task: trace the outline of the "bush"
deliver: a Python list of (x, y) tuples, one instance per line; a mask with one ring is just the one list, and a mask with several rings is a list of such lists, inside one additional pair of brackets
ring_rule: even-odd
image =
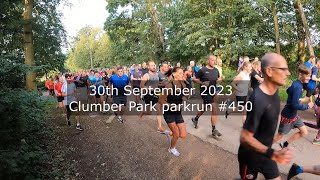
[(50, 175), (48, 172), (49, 166), (52, 159), (47, 152), (45, 143), (45, 139), (50, 136), (50, 132), (45, 125), (47, 117), (45, 101), (43, 100), (38, 92), (28, 92), (23, 89), (25, 84), (24, 77), (27, 67), (23, 64), (19, 63), (16, 58), (20, 58), (13, 55), (0, 56), (0, 78), (1, 76), (0, 85), (0, 137), (1, 135), (0, 144), (0, 179), (47, 179)]
[(29, 92), (19, 89), (7, 89), (0, 91), (0, 117), (1, 121), (0, 128), (0, 134), (1, 138), (0, 149), (1, 153), (0, 158), (1, 162), (0, 167), (0, 179), (33, 179), (45, 176), (44, 164), (48, 162), (48, 157), (43, 147), (41, 147), (42, 142), (41, 137), (47, 136), (49, 132), (44, 126), (46, 117), (46, 110), (44, 105), (44, 101), (41, 100), (39, 94), (33, 92)]

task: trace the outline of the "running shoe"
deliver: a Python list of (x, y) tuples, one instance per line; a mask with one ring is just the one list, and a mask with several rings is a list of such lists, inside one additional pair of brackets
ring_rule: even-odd
[(197, 129), (198, 129), (198, 121), (196, 121), (194, 117), (190, 120), (192, 120), (194, 128)]
[(172, 154), (177, 157), (181, 155), (180, 154), (176, 148), (171, 149), (170, 147), (168, 150), (171, 154)]
[(320, 139), (318, 140), (314, 139), (312, 142), (312, 144), (316, 145), (320, 145)]
[(222, 135), (217, 129), (213, 129), (215, 130), (212, 130), (212, 135), (215, 137), (220, 137)]
[(291, 178), (292, 178), (298, 174), (300, 173), (297, 173), (297, 171), (299, 167), (297, 164), (293, 163), (293, 164), (290, 169), (287, 177), (287, 180), (291, 180)]
[(282, 149), (288, 147), (284, 145), (284, 143), (279, 143), (279, 145)]
[(158, 132), (161, 134), (165, 134), (166, 130), (162, 127), (161, 127), (157, 129), (157, 133)]
[(71, 126), (71, 124), (70, 120), (67, 119), (67, 125), (70, 126)]
[(76, 128), (76, 130), (83, 131), (83, 127), (82, 129), (81, 125), (77, 125)]

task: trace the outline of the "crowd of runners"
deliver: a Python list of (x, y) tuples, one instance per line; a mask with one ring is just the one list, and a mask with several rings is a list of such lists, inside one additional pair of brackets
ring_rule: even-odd
[[(243, 110), (241, 118), (243, 126), (240, 136), (240, 145), (238, 153), (239, 168), (241, 179), (256, 179), (259, 171), (267, 179), (281, 179), (277, 164), (287, 164), (292, 160), (293, 156), (290, 144), (307, 135), (308, 131), (304, 122), (297, 114), (298, 110), (303, 111), (310, 109), (314, 109), (318, 130), (320, 126), (320, 99), (319, 92), (320, 88), (318, 74), (320, 67), (320, 59), (312, 56), (306, 63), (298, 67), (298, 79), (294, 81), (286, 91), (288, 96), (285, 107), (281, 110), (278, 92), (279, 88), (285, 85), (290, 72), (285, 58), (275, 53), (267, 53), (259, 60), (258, 58), (240, 57), (238, 65), (238, 72), (231, 83), (232, 91), (224, 101), (229, 105), (234, 101), (238, 105), (244, 106), (247, 102), (251, 102), (252, 108), (247, 111)], [(176, 157), (181, 154), (177, 149), (177, 142), (179, 138), (186, 138), (187, 134), (185, 122), (181, 110), (170, 110), (163, 112), (162, 107), (166, 105), (177, 105), (194, 97), (195, 93), (174, 93), (194, 88), (196, 83), (200, 85), (200, 94), (204, 104), (212, 104), (211, 114), (212, 136), (217, 137), (223, 136), (216, 126), (218, 109), (217, 104), (221, 98), (217, 95), (209, 93), (209, 87), (214, 87), (219, 91), (218, 85), (223, 83), (226, 79), (223, 74), (222, 61), (218, 56), (210, 55), (207, 59), (207, 65), (197, 64), (193, 61), (186, 67), (182, 67), (180, 62), (173, 66), (168, 62), (162, 62), (159, 66), (153, 61), (140, 64), (134, 64), (129, 68), (119, 65), (115, 67), (103, 69), (61, 74), (47, 80), (45, 84), (48, 89), (50, 95), (56, 95), (58, 106), (66, 116), (67, 124), (71, 125), (70, 116), (75, 113), (76, 125), (76, 130), (83, 130), (76, 112), (78, 107), (76, 93), (86, 97), (87, 104), (93, 103), (102, 104), (106, 103), (118, 105), (112, 112), (120, 124), (125, 121), (125, 112), (127, 103), (126, 87), (129, 85), (139, 93), (134, 96), (135, 104), (143, 101), (147, 108), (136, 116), (142, 121), (144, 116), (155, 112), (158, 132), (165, 135), (170, 144), (168, 151)], [(288, 180), (299, 173), (308, 173), (319, 174), (320, 170), (319, 166), (305, 167), (293, 164), (288, 175)], [(194, 127), (198, 129), (198, 122), (205, 110), (199, 110), (190, 120)], [(280, 142), (284, 135), (289, 133), (294, 127), (300, 130), (284, 142)], [(320, 129), (312, 144), (320, 145)], [(142, 97), (138, 94), (145, 88), (152, 89)], [(272, 150), (273, 143), (278, 143), (282, 150)], [(167, 123), (169, 131), (162, 124), (163, 119)], [(167, 91), (158, 92), (154, 89), (170, 89)], [(231, 113), (226, 107), (225, 118)], [(280, 116), (280, 124), (278, 128), (278, 120)], [(304, 91), (306, 94), (303, 98)], [(156, 111), (152, 110), (153, 106)]]

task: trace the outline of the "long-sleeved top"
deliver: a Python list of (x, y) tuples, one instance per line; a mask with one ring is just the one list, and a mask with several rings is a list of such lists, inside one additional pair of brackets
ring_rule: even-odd
[(295, 80), (290, 87), (286, 91), (288, 95), (287, 102), (284, 108), (281, 113), (282, 116), (289, 119), (296, 117), (298, 109), (303, 111), (308, 109), (309, 107), (309, 106), (304, 104), (300, 104), (299, 100), (302, 96), (303, 89), (303, 85), (300, 80)]

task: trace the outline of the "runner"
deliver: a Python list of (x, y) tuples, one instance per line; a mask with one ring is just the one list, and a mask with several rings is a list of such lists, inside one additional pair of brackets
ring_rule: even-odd
[[(214, 95), (210, 94), (208, 90), (207, 91), (205, 91), (206, 87), (204, 86), (210, 86), (208, 89), (210, 88), (210, 87), (215, 88), (217, 80), (219, 80), (220, 74), (219, 76), (219, 72), (214, 66), (216, 63), (216, 56), (212, 55), (210, 55), (207, 62), (207, 66), (199, 70), (196, 76), (196, 78), (194, 78), (194, 82), (201, 85), (200, 92), (204, 94), (206, 94), (201, 96), (203, 100), (203, 104), (212, 104), (212, 107), (214, 107)], [(217, 137), (221, 136), (221, 134), (216, 128), (217, 114), (217, 110), (216, 108), (212, 108), (211, 120), (212, 128), (212, 136)], [(194, 128), (198, 129), (198, 123), (199, 117), (205, 112), (203, 111), (199, 111), (196, 116), (192, 118), (192, 123), (193, 121)]]
[(168, 77), (167, 73), (169, 72), (169, 66), (167, 62), (162, 62), (164, 63), (161, 63), (160, 67), (160, 71), (158, 73), (159, 79), (159, 83), (158, 87), (161, 88), (165, 87), (165, 85), (168, 81)]
[(263, 81), (263, 76), (261, 70), (261, 62), (259, 61), (255, 61), (252, 63), (253, 69), (251, 75), (251, 86), (252, 90), (253, 90), (259, 86)]
[(141, 72), (142, 70), (143, 75), (149, 72), (149, 70), (147, 66), (146, 62), (143, 62)]
[(274, 143), (278, 142), (283, 136), (284, 135), (289, 133), (291, 129), (296, 128), (300, 129), (298, 130), (300, 131), (296, 133), (283, 143), (278, 144), (283, 148), (286, 147), (290, 144), (299, 139), (307, 135), (308, 131), (301, 118), (297, 115), (297, 111), (300, 110), (304, 111), (313, 107), (313, 102), (308, 103), (307, 105), (301, 104), (300, 105), (299, 99), (302, 95), (303, 89), (303, 83), (307, 83), (309, 81), (310, 77), (310, 70), (307, 66), (303, 65), (300, 65), (298, 69), (299, 76), (298, 80), (295, 80), (292, 84), (287, 90), (288, 98), (287, 97), (287, 102), (284, 108), (281, 113), (281, 118), (278, 133), (274, 138)]
[[(182, 88), (186, 88), (186, 86), (183, 82), (184, 80), (183, 75), (183, 71), (180, 67), (175, 67), (172, 71), (173, 81), (170, 83), (166, 84), (165, 88), (171, 89), (173, 90), (167, 93), (169, 94), (165, 94), (168, 92), (164, 91), (166, 92), (160, 97), (159, 102), (163, 107), (167, 106), (171, 107), (172, 106), (176, 106), (176, 107), (180, 104), (182, 104), (182, 100), (186, 100), (181, 92), (179, 96), (177, 92), (178, 91), (182, 92)], [(177, 151), (176, 146), (179, 137), (180, 138), (186, 138), (187, 133), (186, 132), (186, 126), (183, 119), (181, 112), (181, 110), (174, 111), (168, 110), (169, 111), (164, 111), (163, 115), (165, 120), (168, 125), (168, 126), (172, 132), (172, 137), (170, 146), (168, 150), (169, 152), (175, 156), (179, 156), (180, 154), (178, 150)]]
[(222, 65), (223, 67), (222, 59), (221, 58), (217, 58), (217, 65), (216, 63), (215, 68), (217, 68), (219, 72), (219, 74), (222, 80), (226, 78), (223, 76), (223, 72)]
[(104, 100), (104, 87), (103, 83), (102, 78), (97, 70), (95, 73), (94, 79), (91, 79), (91, 86), (93, 90), (94, 88), (95, 95), (94, 93), (95, 99), (95, 103), (99, 103), (102, 104)]
[(320, 89), (320, 83), (318, 86), (318, 92), (317, 97), (314, 103), (313, 109), (316, 117), (316, 123), (317, 121), (316, 125), (312, 124), (312, 127), (309, 123), (305, 123), (305, 125), (310, 127), (312, 128), (316, 128), (318, 129), (318, 133), (312, 142), (312, 144), (316, 145), (320, 145), (320, 93), (319, 95)]
[[(151, 110), (150, 106), (152, 106), (155, 104), (156, 113), (156, 117), (158, 126), (157, 131), (164, 134), (165, 130), (162, 126), (161, 119), (162, 113), (160, 103), (159, 105), (158, 100), (159, 96), (155, 95), (153, 91), (145, 95), (144, 98), (145, 103), (147, 106), (146, 111), (141, 112), (139, 116), (139, 118), (141, 121), (144, 115), (149, 115)], [(158, 88), (159, 82), (159, 76), (157, 72), (156, 71), (156, 65), (153, 61), (149, 61), (148, 64), (148, 66), (149, 72), (145, 74), (142, 78), (140, 86), (141, 89), (146, 88), (153, 89)]]
[(310, 166), (300, 166), (294, 163), (293, 164), (290, 169), (288, 175), (287, 180), (289, 180), (295, 176), (302, 173), (307, 173), (311, 174), (318, 175), (320, 176), (320, 165)]
[(104, 101), (107, 102), (108, 102), (108, 94), (106, 90), (108, 87), (110, 81), (111, 75), (110, 69), (109, 71), (108, 69), (106, 73), (106, 71), (103, 71), (102, 75), (102, 79), (105, 90), (105, 94)]
[[(235, 88), (235, 93), (237, 104), (236, 106), (241, 106), (246, 107), (247, 100), (250, 82), (250, 76), (252, 69), (251, 63), (248, 61), (244, 61), (240, 73), (236, 76), (231, 84), (233, 88), (234, 90)], [(242, 122), (243, 124), (246, 118), (246, 114), (245, 107), (242, 112)], [(228, 110), (225, 114), (229, 114)]]
[[(135, 70), (133, 71), (131, 75), (132, 85), (133, 88), (141, 90), (140, 89), (140, 87), (141, 79), (143, 75), (141, 71), (140, 71), (138, 66), (135, 66)], [(140, 97), (141, 96), (137, 95), (135, 97), (135, 102), (138, 103), (139, 103), (140, 99)]]
[(58, 103), (58, 107), (61, 108), (65, 107), (63, 106), (63, 102), (64, 98), (62, 92), (62, 88), (64, 81), (63, 83), (63, 79), (64, 78), (60, 77), (58, 82), (56, 83), (54, 88)]
[(271, 149), (272, 141), (277, 127), (280, 108), (280, 99), (278, 95), (278, 88), (286, 84), (286, 80), (290, 73), (285, 59), (281, 55), (274, 53), (268, 53), (263, 56), (261, 61), (262, 65), (262, 71), (265, 78), (263, 83), (258, 87), (254, 91), (249, 100), (252, 102), (252, 111), (247, 111), (247, 117), (240, 135), (240, 146), (238, 152), (238, 156), (240, 175), (242, 180), (255, 179), (257, 178), (258, 172), (262, 173), (266, 179), (270, 179), (281, 180), (278, 168), (276, 163), (285, 164), (290, 162), (293, 157), (293, 153), (291, 149), (285, 148), (278, 151)]
[(94, 92), (94, 87), (90, 85), (94, 85), (96, 80), (95, 76), (95, 72), (94, 70), (90, 70), (87, 81), (88, 89), (88, 102), (95, 103), (96, 103), (96, 99), (95, 95), (93, 96), (89, 95), (93, 93), (91, 92)]
[(124, 71), (122, 67), (118, 67), (117, 72), (117, 74), (113, 75), (110, 79), (109, 85), (110, 89), (110, 90), (114, 88), (117, 89), (118, 93), (116, 93), (116, 91), (111, 92), (108, 94), (112, 94), (113, 102), (114, 104), (118, 105), (118, 108), (116, 112), (114, 112), (117, 117), (117, 120), (121, 123), (125, 122), (124, 121), (123, 117), (122, 117), (125, 112), (126, 108), (127, 100), (127, 96), (125, 95), (125, 91), (124, 87), (129, 84), (130, 79), (129, 78), (128, 76), (124, 74)]
[[(67, 74), (66, 73), (65, 78), (67, 82), (63, 84), (62, 89), (62, 94), (64, 97), (64, 104), (67, 110), (67, 123), (70, 127), (71, 124), (70, 119), (72, 112), (72, 110), (76, 110), (78, 106), (76, 102), (76, 96), (75, 98), (76, 92), (76, 87), (73, 81), (73, 78), (71, 74)], [(82, 131), (83, 130), (80, 124), (80, 122), (78, 117), (75, 113), (75, 118), (77, 122), (76, 129), (80, 131)]]
[(50, 96), (54, 96), (54, 83), (51, 77), (50, 78), (46, 80), (45, 85), (46, 89), (47, 87), (48, 93)]
[[(318, 72), (320, 68), (320, 60), (319, 57), (316, 61), (316, 63), (311, 69), (311, 78), (307, 84), (305, 90), (306, 88), (307, 94), (306, 92), (306, 97), (300, 100), (302, 103), (313, 102), (312, 97), (313, 96), (316, 94), (316, 86), (317, 82), (320, 82), (320, 78), (318, 78)], [(307, 62), (306, 64), (308, 64)]]
[[(187, 88), (191, 89), (192, 87), (192, 69), (189, 65), (186, 69), (185, 73), (184, 74), (184, 80), (185, 78)], [(192, 94), (190, 93), (188, 97), (189, 100)]]

